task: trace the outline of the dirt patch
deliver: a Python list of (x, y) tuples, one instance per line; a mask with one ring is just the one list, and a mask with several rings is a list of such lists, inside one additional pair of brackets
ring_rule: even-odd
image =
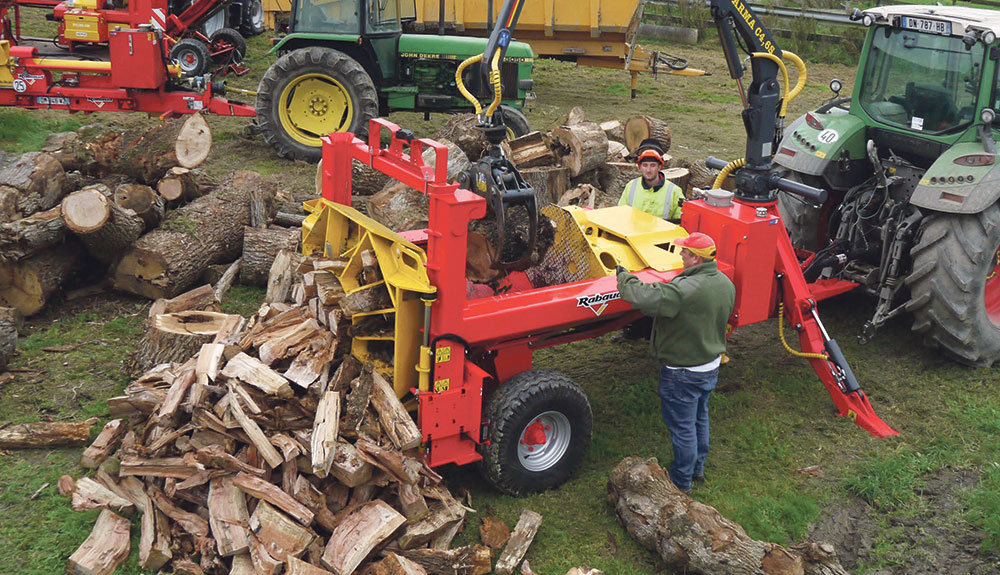
[[(883, 513), (857, 498), (839, 502), (814, 527), (810, 537), (833, 543), (843, 566), (853, 572), (866, 566), (892, 564), (877, 570), (865, 570), (876, 575), (939, 575), (950, 574), (986, 575), (997, 573), (1000, 568), (1000, 556), (981, 552), (982, 534), (972, 529), (963, 519), (963, 492), (978, 485), (979, 473), (973, 469), (945, 469), (935, 470), (923, 478), (923, 486), (917, 491), (922, 501), (914, 507), (885, 514), (882, 522), (875, 518)], [(873, 550), (880, 541), (888, 541), (896, 551), (890, 556), (877, 556)]]

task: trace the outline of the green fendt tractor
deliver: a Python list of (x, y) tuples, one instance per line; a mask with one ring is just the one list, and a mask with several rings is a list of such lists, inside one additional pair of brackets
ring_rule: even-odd
[[(361, 136), (367, 131), (368, 119), (395, 111), (434, 112), (472, 112), (472, 107), (456, 88), (455, 73), (460, 61), (484, 51), (487, 40), (478, 38), (402, 34), (401, 0), (293, 0), (288, 32), (271, 50), (283, 55), (269, 68), (259, 84), (256, 104), (259, 129), (280, 156), (316, 162), (320, 157), (320, 137), (331, 132), (350, 131)], [(500, 66), (503, 87), (501, 112), (510, 136), (520, 136), (530, 131), (527, 121), (520, 109), (531, 94), (534, 55), (529, 45), (512, 41)], [(492, 99), (490, 84), (470, 67), (463, 77), (466, 86), (480, 99)]]
[(855, 282), (877, 300), (875, 312), (859, 336), (865, 341), (888, 320), (904, 312), (913, 315), (913, 330), (924, 334), (926, 341), (962, 363), (987, 366), (1000, 359), (1000, 165), (997, 161), (994, 123), (1000, 99), (1000, 43), (1000, 12), (956, 6), (884, 6), (851, 14), (868, 28), (852, 97), (839, 99), (840, 82), (831, 82), (835, 98), (789, 125), (776, 151), (775, 162), (789, 171), (789, 176), (830, 191), (829, 201), (816, 207), (784, 193), (778, 203), (796, 246), (817, 251), (813, 260), (805, 262), (807, 279), (837, 277)]

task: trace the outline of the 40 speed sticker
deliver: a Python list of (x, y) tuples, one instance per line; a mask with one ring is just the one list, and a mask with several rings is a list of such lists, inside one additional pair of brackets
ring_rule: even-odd
[(821, 142), (825, 144), (830, 144), (836, 142), (839, 138), (839, 134), (836, 130), (830, 129), (824, 129), (816, 138)]

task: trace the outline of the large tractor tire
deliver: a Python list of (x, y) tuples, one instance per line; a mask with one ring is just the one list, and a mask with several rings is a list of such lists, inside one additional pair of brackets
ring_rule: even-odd
[(257, 36), (265, 31), (265, 16), (262, 4), (262, 0), (243, 0), (241, 6), (241, 22), (240, 31), (247, 37)]
[[(799, 196), (784, 192), (778, 194), (778, 208), (784, 224), (794, 247), (807, 250), (816, 251), (826, 245), (820, 241), (819, 234), (820, 208)], [(790, 172), (783, 177), (794, 181), (822, 188), (822, 182), (808, 178), (797, 172)]]
[(486, 404), (485, 416), (489, 424), (488, 438), (490, 443), (484, 448), (480, 471), (488, 481), (501, 491), (513, 495), (543, 491), (563, 484), (580, 464), (590, 441), (593, 423), (591, 407), (583, 390), (564, 374), (551, 370), (529, 370), (515, 376), (497, 388)]
[(500, 110), (506, 129), (506, 139), (511, 140), (525, 135), (532, 131), (526, 117), (522, 111), (516, 108), (506, 105), (501, 105)]
[(367, 134), (369, 120), (378, 114), (377, 92), (371, 78), (360, 64), (349, 56), (337, 50), (315, 46), (295, 50), (279, 58), (266, 72), (259, 84), (256, 105), (258, 123), (266, 141), (274, 147), (280, 156), (315, 163), (321, 158), (321, 137), (333, 132), (349, 131), (362, 138)]
[(1000, 358), (1000, 236), (1000, 207), (993, 205), (980, 214), (935, 214), (923, 221), (917, 243), (911, 251), (913, 269), (907, 280), (912, 295), (906, 309), (914, 315), (913, 330), (923, 334), (926, 341), (961, 363), (977, 366), (990, 366)]

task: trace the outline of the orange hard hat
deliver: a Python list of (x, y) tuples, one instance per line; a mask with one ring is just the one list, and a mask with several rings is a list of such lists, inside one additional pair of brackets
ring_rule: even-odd
[(661, 154), (655, 149), (647, 148), (642, 151), (639, 155), (637, 159), (637, 164), (641, 164), (644, 160), (655, 160), (662, 166), (664, 162)]

